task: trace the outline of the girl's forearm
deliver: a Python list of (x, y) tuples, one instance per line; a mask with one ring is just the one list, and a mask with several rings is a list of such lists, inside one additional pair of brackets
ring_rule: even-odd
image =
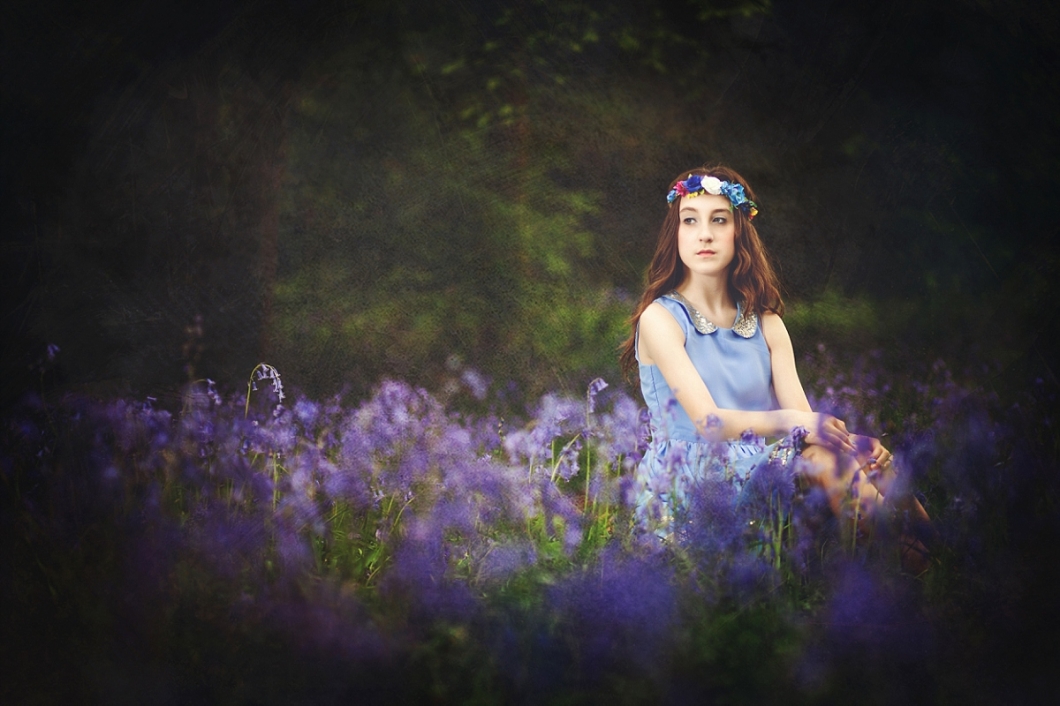
[(718, 408), (696, 422), (697, 428), (704, 437), (712, 441), (722, 441), (739, 438), (745, 431), (750, 430), (759, 436), (770, 437), (787, 435), (794, 427), (811, 423), (809, 418), (813, 413), (802, 412), (795, 410), (748, 411)]

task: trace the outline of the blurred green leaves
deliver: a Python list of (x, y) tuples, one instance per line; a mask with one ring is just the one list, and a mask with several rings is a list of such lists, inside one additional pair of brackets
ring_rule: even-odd
[[(760, 11), (758, 3), (736, 3), (708, 17), (684, 16), (679, 23), (652, 9), (633, 14), (622, 3), (528, 2), (515, 9), (458, 8), (442, 20), (427, 10), (403, 17), (399, 43), (388, 52), (401, 60), (386, 65), (359, 47), (342, 48), (309, 69), (289, 120), (281, 260), (270, 339), (281, 364), (314, 391), (348, 382), (363, 390), (383, 374), (429, 383), (453, 355), (533, 394), (556, 388), (580, 389), (586, 375), (617, 375), (616, 348), (625, 336), (632, 302), (625, 292), (637, 288), (661, 210), (642, 223), (630, 218), (631, 195), (656, 185), (667, 152), (689, 135), (668, 128), (672, 109), (631, 87), (666, 69), (680, 55), (689, 62), (707, 51), (691, 39), (702, 20)], [(612, 61), (629, 62), (634, 72), (618, 86), (598, 79), (599, 66)], [(589, 48), (609, 55), (584, 58)], [(637, 241), (633, 253), (622, 246)]]
[[(333, 169), (313, 146), (312, 131), (292, 132), (291, 173), (308, 175), (290, 190), (288, 265), (276, 286), (275, 344), (296, 378), (318, 381), (324, 368), (337, 378), (370, 385), (380, 374), (398, 375), (426, 382), (439, 373), (453, 354), (504, 379), (513, 379), (536, 390), (565, 383), (590, 370), (614, 368), (614, 349), (620, 339), (629, 304), (616, 300), (606, 273), (593, 273), (597, 237), (585, 222), (599, 213), (599, 196), (590, 188), (567, 190), (556, 185), (539, 162), (517, 168), (518, 153), (498, 153), (483, 134), (456, 129), (444, 135), (430, 125), (430, 113), (405, 110), (392, 117), (404, 139), (385, 155), (368, 154), (356, 166), (362, 179), (366, 170), (379, 178), (350, 184), (352, 200), (335, 191), (335, 184), (357, 179), (345, 174), (329, 180), (309, 177), (319, 168)], [(563, 168), (562, 160), (552, 159), (552, 168)], [(378, 167), (365, 170), (369, 159)]]

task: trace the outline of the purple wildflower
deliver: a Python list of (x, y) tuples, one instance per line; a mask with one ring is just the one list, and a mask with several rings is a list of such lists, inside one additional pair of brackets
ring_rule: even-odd
[(594, 439), (598, 453), (598, 464), (607, 465), (621, 459), (623, 469), (629, 471), (639, 461), (647, 447), (648, 435), (647, 411), (626, 394), (614, 396), (610, 411), (601, 414), (594, 432)]
[(590, 684), (617, 670), (635, 668), (652, 662), (668, 638), (677, 616), (674, 576), (671, 566), (655, 556), (644, 559), (623, 556), (613, 548), (603, 553), (598, 564), (589, 570), (571, 575), (549, 592), (550, 603), (560, 619), (559, 626)]
[(318, 419), (321, 415), (321, 409), (319, 404), (310, 401), (304, 398), (300, 398), (295, 404), (292, 410), (294, 416), (301, 425), (304, 430), (308, 431), (313, 429)]
[(461, 372), (460, 379), (463, 384), (469, 391), (474, 399), (481, 401), (485, 399), (488, 393), (490, 383), (488, 378), (476, 370), (470, 368), (466, 368)]
[(513, 574), (525, 568), (533, 565), (537, 559), (537, 553), (533, 544), (524, 540), (506, 543), (500, 543), (490, 540), (482, 556), (477, 562), (478, 569), (475, 579), (484, 582), (505, 581)]
[(608, 383), (601, 378), (596, 378), (588, 384), (587, 393), (587, 410), (590, 415), (595, 411), (596, 396), (604, 389), (608, 387)]
[[(511, 462), (515, 464), (529, 463), (531, 470), (544, 470), (538, 462), (545, 460), (555, 460), (554, 469), (568, 478), (577, 472), (576, 454), (572, 455), (572, 446), (581, 442), (576, 437), (583, 432), (580, 424), (584, 418), (581, 404), (571, 399), (549, 394), (543, 397), (534, 420), (523, 429), (509, 434), (505, 437), (504, 446)], [(560, 458), (554, 459), (554, 446), (559, 446)]]

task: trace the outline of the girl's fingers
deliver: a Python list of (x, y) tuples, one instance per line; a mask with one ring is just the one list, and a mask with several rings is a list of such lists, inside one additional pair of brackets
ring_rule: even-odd
[(849, 452), (855, 452), (856, 450), (850, 435), (847, 431), (842, 421), (834, 418), (829, 419), (829, 427), (830, 436), (833, 440), (833, 445), (842, 450)]
[(854, 446), (851, 442), (848, 434), (837, 430), (831, 430), (829, 437), (833, 446), (839, 450), (851, 453), (854, 453), (856, 450)]
[(873, 439), (873, 448), (869, 451), (870, 460), (874, 469), (882, 469), (891, 463), (891, 454), (888, 449), (882, 446), (877, 439)]
[(828, 414), (821, 414), (819, 420), (816, 431), (808, 436), (807, 443), (824, 445), (839, 452), (850, 453), (856, 453), (856, 448), (853, 442), (854, 440), (846, 429), (845, 425), (842, 421)]

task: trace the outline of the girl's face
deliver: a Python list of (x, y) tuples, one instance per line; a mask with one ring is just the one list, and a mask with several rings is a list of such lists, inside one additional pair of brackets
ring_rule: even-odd
[(725, 195), (703, 194), (692, 198), (682, 197), (677, 206), (679, 210), (678, 249), (681, 260), (691, 274), (719, 276), (726, 273), (734, 257), (735, 222), (731, 203)]

